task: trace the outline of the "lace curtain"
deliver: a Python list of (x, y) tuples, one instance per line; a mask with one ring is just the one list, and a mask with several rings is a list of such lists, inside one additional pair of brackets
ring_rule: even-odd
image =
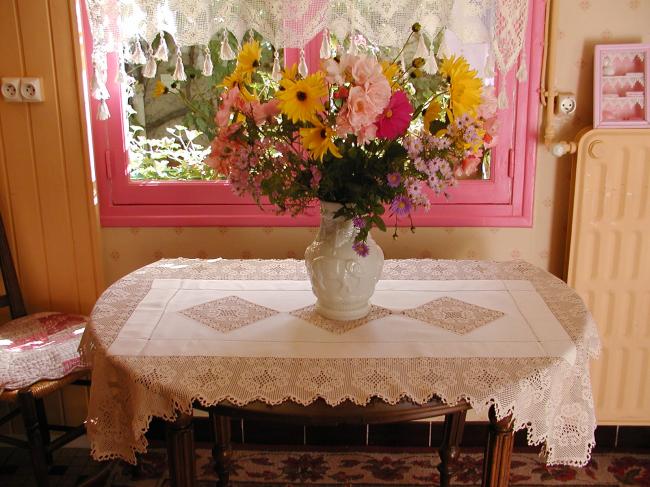
[[(483, 43), (490, 47), (485, 68), (488, 73), (496, 68), (502, 73), (509, 71), (517, 61), (524, 43), (529, 0), (86, 0), (93, 42), (93, 59), (94, 73), (92, 96), (100, 102), (99, 119), (108, 118), (106, 79), (106, 53), (117, 52), (121, 61), (144, 65), (144, 76), (155, 77), (155, 60), (176, 59), (175, 79), (184, 80), (181, 48), (198, 45), (205, 46), (216, 35), (225, 40), (230, 32), (240, 44), (248, 31), (256, 31), (276, 48), (301, 48), (323, 29), (340, 40), (359, 33), (372, 45), (400, 48), (411, 33), (411, 26), (418, 21), (422, 27), (423, 47), (432, 46), (433, 39), (442, 34), (441, 53), (429, 53), (440, 56), (459, 50), (457, 45)], [(173, 38), (174, 46), (154, 40), (162, 31)], [(235, 58), (228, 44), (222, 40), (222, 59)], [(204, 74), (212, 74), (211, 60), (204, 67)], [(125, 74), (120, 68), (117, 81), (126, 82)]]

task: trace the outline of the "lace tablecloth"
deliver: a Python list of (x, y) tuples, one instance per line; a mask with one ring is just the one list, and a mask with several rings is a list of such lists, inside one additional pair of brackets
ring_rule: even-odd
[(333, 406), (348, 399), (363, 406), (375, 395), (392, 404), (404, 397), (421, 404), (435, 395), (450, 405), (466, 398), (479, 413), (494, 405), (499, 420), (512, 413), (515, 429), (527, 428), (529, 444), (543, 445), (548, 464), (585, 465), (594, 444), (595, 421), (588, 364), (600, 347), (594, 322), (579, 296), (561, 280), (525, 262), (387, 260), (368, 318), (343, 324), (324, 319), (313, 312), (314, 301), (302, 260), (210, 260), (176, 259), (159, 261), (136, 271), (110, 286), (97, 302), (82, 341), (83, 357), (94, 365), (87, 427), (94, 459), (121, 458), (131, 462), (148, 446), (144, 435), (153, 416), (172, 420), (178, 410), (189, 413), (194, 400), (206, 406), (227, 400), (240, 406), (257, 399), (273, 405), (289, 400), (306, 405), (320, 397)]

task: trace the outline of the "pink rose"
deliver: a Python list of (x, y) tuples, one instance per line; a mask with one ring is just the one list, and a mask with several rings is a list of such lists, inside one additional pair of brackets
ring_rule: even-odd
[(371, 79), (375, 79), (379, 76), (383, 76), (382, 68), (378, 61), (368, 56), (363, 55), (358, 57), (351, 67), (351, 72), (354, 82), (358, 85), (363, 85)]
[(348, 107), (348, 119), (351, 126), (356, 132), (360, 130), (364, 127), (373, 123), (382, 110), (378, 108), (364, 88), (357, 86), (350, 89), (347, 105)]

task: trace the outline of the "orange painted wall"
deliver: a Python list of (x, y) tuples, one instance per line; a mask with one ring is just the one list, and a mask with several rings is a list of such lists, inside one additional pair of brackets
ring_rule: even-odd
[[(0, 102), (0, 210), (5, 220), (25, 300), (30, 311), (53, 310), (89, 313), (104, 284), (100, 253), (98, 224), (93, 199), (83, 112), (79, 94), (81, 66), (73, 0), (0, 0), (0, 76), (41, 77), (46, 101), (32, 104)], [(78, 390), (52, 398), (49, 409), (61, 419), (80, 421), (84, 416), (85, 394)]]

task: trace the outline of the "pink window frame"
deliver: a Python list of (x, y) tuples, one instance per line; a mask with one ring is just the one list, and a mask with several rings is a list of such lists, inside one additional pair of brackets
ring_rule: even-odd
[[(119, 86), (114, 82), (117, 66), (116, 56), (110, 56), (108, 62), (108, 88), (111, 95), (108, 104), (112, 117), (107, 121), (91, 120), (93, 148), (95, 158), (101, 225), (107, 227), (140, 226), (294, 226), (318, 226), (319, 218), (315, 209), (298, 216), (277, 215), (271, 205), (261, 209), (249, 198), (241, 198), (234, 195), (226, 182), (131, 182), (126, 171), (128, 159), (124, 136), (123, 101)], [(529, 64), (529, 76), (526, 82), (516, 82), (513, 68), (505, 80), (513, 109), (505, 110), (500, 125), (499, 142), (493, 155), (490, 180), (465, 180), (450, 191), (451, 198), (434, 198), (432, 210), (415, 214), (413, 220), (417, 226), (484, 226), (526, 227), (532, 225), (533, 196), (538, 123), (539, 89), (543, 43), (545, 0), (533, 0), (530, 5), (527, 40), (524, 48)], [(318, 66), (320, 34), (305, 47), (309, 66)], [(87, 18), (84, 18), (86, 53), (90, 61), (91, 38)], [(292, 63), (297, 57), (297, 50), (286, 50), (287, 63)], [(97, 101), (91, 100), (91, 113), (97, 113)], [(399, 224), (407, 226), (411, 223), (406, 220)]]

